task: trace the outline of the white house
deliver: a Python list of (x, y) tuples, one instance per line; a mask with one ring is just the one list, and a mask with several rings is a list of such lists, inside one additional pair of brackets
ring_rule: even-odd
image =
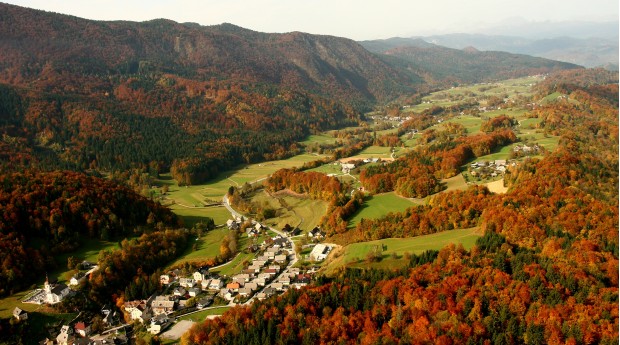
[(224, 286), (223, 282), (219, 279), (212, 279), (209, 285), (209, 289), (215, 290), (219, 289)]
[(330, 247), (323, 244), (317, 244), (313, 249), (309, 255), (310, 260), (317, 261), (321, 261), (325, 259), (329, 253), (330, 249)]
[(195, 280), (192, 278), (180, 278), (179, 282), (180, 286), (184, 287), (189, 288), (193, 287), (195, 284)]
[(13, 311), (13, 316), (20, 321), (29, 319), (28, 318), (28, 313), (18, 307), (15, 307)]
[(170, 275), (166, 274), (162, 274), (161, 276), (160, 274), (160, 284), (162, 285), (166, 285), (170, 283), (171, 279)]

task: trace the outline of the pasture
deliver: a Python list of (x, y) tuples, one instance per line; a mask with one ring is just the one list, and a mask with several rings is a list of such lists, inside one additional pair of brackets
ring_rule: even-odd
[(321, 200), (315, 200), (305, 197), (301, 197), (290, 195), (285, 192), (276, 193), (271, 196), (264, 191), (258, 191), (251, 199), (252, 202), (271, 207), (276, 210), (276, 218), (267, 219), (264, 223), (277, 229), (281, 229), (287, 224), (298, 227), (304, 231), (308, 231), (318, 225), (321, 218), (326, 214), (328, 203)]
[(179, 317), (179, 320), (186, 320), (194, 322), (201, 322), (205, 320), (207, 316), (216, 315), (220, 315), (231, 308), (230, 306), (223, 306), (216, 308), (208, 309), (197, 312), (187, 315)]
[[(346, 246), (340, 251), (340, 255), (334, 258), (327, 258), (331, 261), (325, 265), (324, 272), (327, 274), (334, 272), (340, 267), (349, 267), (391, 269), (402, 267), (408, 264), (408, 260), (405, 258), (406, 253), (413, 254), (420, 254), (428, 250), (439, 250), (451, 243), (460, 244), (466, 249), (471, 249), (478, 238), (482, 236), (479, 228), (470, 228), (468, 229), (462, 229), (445, 231), (433, 234), (409, 238), (391, 238), (367, 242), (355, 243)], [(368, 252), (376, 251), (380, 252), (381, 260), (376, 262), (367, 262), (366, 259)]]
[(350, 219), (349, 224), (350, 227), (354, 227), (361, 219), (375, 219), (380, 218), (390, 213), (396, 213), (405, 211), (408, 208), (417, 204), (410, 200), (399, 196), (392, 192), (379, 194), (368, 197), (365, 201), (364, 204), (358, 212)]

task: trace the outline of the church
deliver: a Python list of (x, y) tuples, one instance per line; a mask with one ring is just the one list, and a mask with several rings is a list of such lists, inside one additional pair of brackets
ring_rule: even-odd
[(52, 286), (49, 282), (49, 278), (48, 280), (47, 275), (44, 286), (45, 299), (44, 297), (44, 303), (53, 304), (61, 302), (71, 291), (66, 284), (55, 284)]

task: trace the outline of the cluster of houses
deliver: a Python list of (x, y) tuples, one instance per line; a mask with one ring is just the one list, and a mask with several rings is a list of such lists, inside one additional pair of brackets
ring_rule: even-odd
[[(57, 327), (57, 335), (50, 338), (49, 337), (39, 342), (40, 344), (51, 345), (92, 345), (115, 344), (128, 344), (129, 340), (125, 335), (111, 334), (104, 336), (100, 335), (92, 336), (93, 331), (91, 325), (83, 321), (79, 321), (77, 322), (71, 322), (71, 324), (59, 325)], [(27, 319), (27, 314), (19, 308), (14, 309), (13, 316), (20, 321)], [(109, 325), (106, 321), (109, 317), (110, 310), (105, 307), (102, 311), (106, 317), (103, 321)], [(51, 332), (52, 334), (56, 334), (56, 332)]]
[[(231, 277), (222, 276), (211, 272), (206, 268), (197, 269), (192, 275), (183, 275), (180, 270), (174, 270), (160, 276), (160, 283), (166, 287), (167, 294), (153, 296), (147, 300), (126, 301), (123, 308), (127, 319), (149, 324), (148, 328), (151, 333), (158, 334), (170, 324), (174, 319), (171, 315), (188, 307), (188, 300), (193, 299), (196, 309), (201, 309), (210, 305), (218, 297), (225, 301), (230, 305), (245, 302), (253, 298), (264, 299), (293, 287), (299, 288), (310, 283), (311, 275), (302, 273), (299, 268), (291, 268), (287, 265), (294, 254), (291, 241), (284, 237), (278, 235), (265, 241), (260, 245), (261, 250), (243, 271)], [(233, 220), (226, 224), (232, 228), (241, 225)], [(313, 236), (321, 236), (321, 231), (317, 230)], [(256, 226), (250, 229), (258, 230)]]
[(513, 161), (501, 160), (495, 160), (493, 161), (484, 161), (471, 163), (469, 171), (470, 171), (471, 176), (478, 178), (496, 177), (505, 174), (506, 170), (511, 166), (515, 166), (517, 164)]
[(521, 156), (526, 156), (539, 154), (541, 150), (541, 147), (537, 144), (535, 144), (531, 146), (525, 145), (527, 144), (524, 144), (520, 145), (516, 145), (513, 147), (513, 151), (514, 155), (518, 157)]

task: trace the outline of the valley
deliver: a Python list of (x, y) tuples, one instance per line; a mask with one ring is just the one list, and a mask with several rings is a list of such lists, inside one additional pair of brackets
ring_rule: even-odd
[[(308, 147), (314, 152), (323, 144), (332, 145), (338, 143), (337, 133), (363, 129), (365, 133), (390, 134), (399, 132), (397, 128), (376, 131), (373, 127), (398, 126), (405, 117), (421, 113), (433, 106), (446, 108), (478, 101), (481, 103), (474, 116), (457, 113), (448, 113), (437, 117), (437, 122), (426, 130), (441, 130), (451, 123), (463, 125), (469, 135), (480, 133), (480, 127), (485, 120), (505, 114), (514, 117), (519, 124), (515, 129), (519, 139), (517, 143), (502, 147), (498, 151), (480, 157), (460, 167), (461, 172), (454, 177), (441, 181), (447, 186), (444, 191), (463, 190), (474, 184), (487, 185), (495, 192), (505, 192), (501, 175), (484, 179), (472, 177), (470, 163), (513, 159), (514, 147), (520, 145), (540, 146), (550, 153), (555, 149), (559, 138), (536, 127), (540, 119), (528, 118), (528, 110), (534, 106), (531, 102), (526, 102), (533, 94), (532, 87), (542, 80), (541, 76), (502, 81), (490, 84), (463, 86), (435, 92), (422, 98), (420, 104), (402, 107), (400, 116), (382, 116), (364, 125), (309, 136), (307, 140), (299, 142), (300, 147)], [(224, 224), (231, 215), (221, 206), (205, 206), (211, 203), (217, 204), (230, 187), (242, 188), (246, 183), (259, 189), (249, 194), (247, 201), (275, 210), (275, 217), (263, 220), (264, 224), (281, 229), (287, 224), (301, 229), (303, 235), (320, 224), (320, 220), (325, 214), (327, 206), (320, 201), (310, 199), (306, 196), (293, 193), (271, 194), (260, 188), (262, 182), (278, 169), (301, 168), (306, 163), (331, 157), (329, 151), (320, 150), (323, 153), (303, 153), (284, 160), (271, 161), (243, 166), (237, 169), (221, 173), (212, 183), (180, 187), (165, 174), (155, 183), (159, 186), (153, 190), (156, 196), (164, 185), (170, 187), (161, 202), (170, 205), (174, 211), (190, 225), (200, 221), (201, 217), (211, 217), (217, 225)], [(400, 145), (391, 147), (369, 146), (351, 156), (304, 170), (313, 171), (335, 176), (342, 181), (351, 183), (351, 188), (360, 188), (359, 175), (365, 165), (343, 174), (341, 162), (358, 161), (377, 158), (381, 161), (391, 161), (392, 150), (395, 157), (406, 155), (408, 151), (416, 147), (416, 140), (422, 133), (400, 135)], [(402, 212), (413, 206), (426, 204), (431, 196), (422, 199), (402, 197), (392, 192), (381, 194), (369, 195), (360, 208), (349, 220), (349, 227), (354, 228), (361, 219), (378, 219), (390, 213)], [(454, 235), (454, 243), (462, 243), (469, 249), (477, 237), (465, 237)], [(487, 100), (502, 98), (501, 109), (487, 109)], [(450, 241), (440, 240), (436, 242), (430, 236), (429, 240), (435, 243), (428, 248), (439, 250)], [(418, 241), (414, 241), (410, 252), (419, 254)], [(214, 241), (211, 256), (215, 256), (220, 242)], [(370, 246), (355, 250), (363, 257)], [(456, 231), (441, 233), (449, 239)], [(199, 257), (200, 250), (185, 257)], [(382, 267), (398, 267), (398, 264), (383, 264)], [(378, 117), (376, 113), (369, 113), (366, 117)], [(542, 153), (528, 157), (543, 157)], [(406, 251), (406, 247), (399, 251), (399, 255)], [(249, 214), (250, 217), (256, 218), (257, 214)]]
[(454, 49), (416, 39), (362, 41), (296, 31), (265, 33), (230, 24), (205, 25), (161, 19), (138, 22), (127, 20), (94, 20), (0, 3), (0, 292), (0, 344), (228, 344), (618, 344), (619, 241), (618, 72), (600, 68), (588, 69), (565, 62), (472, 47)]

